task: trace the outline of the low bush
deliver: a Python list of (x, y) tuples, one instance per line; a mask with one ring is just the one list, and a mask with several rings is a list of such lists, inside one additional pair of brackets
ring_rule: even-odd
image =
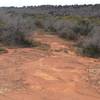
[(59, 36), (65, 39), (70, 40), (75, 40), (77, 36), (76, 35), (73, 31), (72, 28), (75, 24), (76, 23), (66, 20), (57, 20), (55, 24), (54, 25), (55, 28), (57, 33), (58, 33)]
[(7, 53), (8, 52), (5, 48), (1, 47), (0, 48), (0, 54), (3, 53)]
[(89, 20), (87, 19), (81, 19), (79, 20), (78, 20), (76, 25), (72, 28), (73, 32), (77, 34), (78, 35), (86, 36), (92, 31), (93, 27), (93, 26)]
[(94, 57), (100, 57), (100, 48), (94, 45), (87, 45), (89, 46), (82, 47), (79, 52), (83, 55), (85, 56)]
[(80, 53), (86, 56), (95, 57), (100, 57), (100, 28), (97, 32), (97, 28), (90, 34), (92, 35), (90, 35), (85, 38), (84, 37), (84, 41), (83, 39), (79, 45), (81, 49), (81, 52)]

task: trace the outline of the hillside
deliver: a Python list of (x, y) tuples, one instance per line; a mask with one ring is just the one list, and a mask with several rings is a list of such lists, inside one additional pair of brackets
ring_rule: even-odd
[(83, 57), (79, 55), (75, 52), (76, 48), (72, 45), (76, 44), (73, 42), (66, 41), (62, 39), (55, 35), (50, 35), (39, 33), (34, 33), (34, 38), (35, 40), (40, 42), (42, 45), (39, 46), (34, 48), (24, 47), (10, 48), (6, 49), (9, 51), (6, 53), (2, 53), (0, 56), (0, 100), (52, 100), (100, 100), (100, 89), (99, 91), (100, 85), (100, 76), (99, 78), (100, 72), (100, 59), (96, 59), (87, 57)]
[(18, 8), (19, 7), (4, 7), (0, 8), (0, 11), (4, 11), (9, 13), (20, 14), (24, 14), (33, 16), (34, 15), (38, 14), (42, 15), (40, 14), (44, 15), (42, 14), (48, 15), (63, 16), (77, 16), (92, 17), (90, 16), (95, 17), (100, 17), (100, 4), (94, 4), (96, 5), (89, 4), (91, 5), (68, 5), (60, 6), (62, 5), (55, 6), (57, 5), (53, 6), (55, 5), (49, 5), (33, 6), (26, 6)]

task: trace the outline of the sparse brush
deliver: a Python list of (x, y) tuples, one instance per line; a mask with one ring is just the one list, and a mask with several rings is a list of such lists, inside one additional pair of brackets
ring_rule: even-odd
[(5, 48), (1, 47), (0, 48), (0, 54), (3, 53), (7, 53), (8, 52)]

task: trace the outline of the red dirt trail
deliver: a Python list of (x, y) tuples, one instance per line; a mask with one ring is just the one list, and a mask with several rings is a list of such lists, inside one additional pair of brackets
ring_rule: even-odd
[(35, 38), (36, 40), (41, 42), (42, 43), (47, 44), (51, 47), (45, 51), (43, 47), (35, 48), (24, 48), (8, 49), (8, 53), (2, 54), (0, 56), (0, 100), (100, 100), (99, 89), (99, 87), (96, 87), (93, 82), (89, 75), (89, 68), (93, 68), (100, 65), (99, 59), (94, 59), (80, 56), (75, 54), (73, 46), (70, 45), (74, 44), (70, 42), (70, 43), (63, 40), (56, 36), (50, 35), (36, 35)]

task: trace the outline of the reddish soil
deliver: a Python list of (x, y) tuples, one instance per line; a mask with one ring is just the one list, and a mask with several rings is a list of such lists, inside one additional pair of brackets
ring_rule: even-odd
[(48, 35), (36, 35), (35, 38), (36, 40), (41, 42), (42, 43), (49, 45), (50, 48), (46, 49), (46, 45), (45, 47), (33, 48), (24, 48), (8, 49), (8, 53), (5, 53), (0, 55), (0, 100), (100, 100), (99, 90), (99, 86), (100, 80), (99, 82), (100, 69), (94, 69), (96, 68), (100, 68), (100, 64), (99, 59), (94, 59), (80, 56), (76, 54), (71, 42), (67, 42), (61, 39), (56, 36)]

